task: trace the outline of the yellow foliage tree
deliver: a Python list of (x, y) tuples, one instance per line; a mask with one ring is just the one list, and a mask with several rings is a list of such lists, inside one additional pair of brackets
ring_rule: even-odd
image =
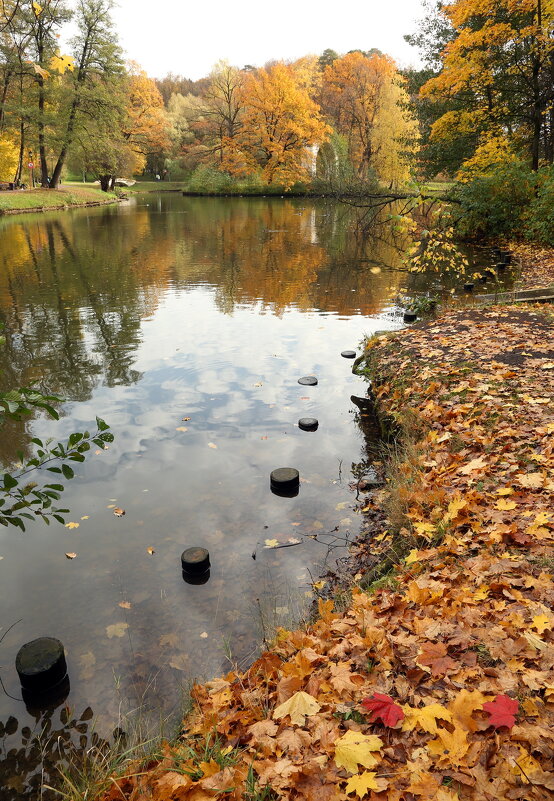
[(19, 158), (19, 148), (11, 141), (5, 137), (0, 137), (0, 180), (5, 181), (13, 181), (17, 167)]
[(474, 179), (490, 173), (496, 167), (510, 163), (515, 163), (519, 161), (518, 156), (514, 149), (513, 144), (505, 133), (498, 133), (489, 137), (483, 137), (472, 158), (466, 160), (456, 175), (456, 179), (462, 183), (468, 183)]
[(467, 132), (490, 135), (490, 131), (509, 130), (513, 136), (524, 142), (530, 155), (533, 169), (537, 169), (542, 158), (550, 163), (554, 162), (554, 84), (551, 77), (554, 60), (554, 0), (454, 0), (442, 6), (441, 11), (452, 27), (454, 35), (443, 53), (441, 72), (425, 84), (421, 91), (422, 95), (442, 101), (447, 98), (458, 103), (459, 112), (449, 112), (435, 123), (432, 129), (432, 138), (439, 140), (451, 138), (455, 129), (461, 137)]

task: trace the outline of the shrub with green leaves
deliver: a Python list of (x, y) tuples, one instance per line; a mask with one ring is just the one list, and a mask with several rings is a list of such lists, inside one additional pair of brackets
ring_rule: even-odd
[[(25, 458), (22, 452), (17, 453), (19, 462), (14, 469), (0, 474), (0, 525), (13, 526), (25, 531), (25, 521), (39, 518), (48, 525), (52, 518), (61, 523), (65, 522), (63, 515), (69, 513), (68, 509), (60, 508), (55, 505), (60, 499), (65, 486), (59, 481), (72, 479), (75, 473), (71, 464), (83, 462), (92, 443), (103, 450), (114, 438), (105, 421), (96, 417), (96, 431), (73, 432), (65, 442), (44, 441), (37, 437), (30, 439), (36, 450), (32, 458)], [(62, 401), (58, 396), (45, 395), (33, 388), (21, 388), (0, 393), (0, 427), (7, 419), (20, 420), (31, 415), (34, 410), (44, 410), (51, 419), (59, 420), (59, 415), (53, 405)], [(39, 486), (38, 480), (39, 476), (45, 478)], [(50, 483), (48, 474), (52, 474)], [(0, 336), (0, 344), (4, 341)]]
[(538, 174), (533, 172), (522, 161), (507, 164), (489, 174), (478, 177), (467, 183), (459, 184), (455, 191), (455, 196), (460, 204), (460, 212), (457, 222), (457, 229), (460, 234), (466, 236), (480, 236), (493, 237), (501, 235), (519, 236), (524, 232), (528, 210), (535, 197)]

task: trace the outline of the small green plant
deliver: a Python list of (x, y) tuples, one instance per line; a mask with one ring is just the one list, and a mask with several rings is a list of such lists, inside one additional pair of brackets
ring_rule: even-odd
[(278, 801), (279, 796), (273, 791), (269, 785), (266, 785), (262, 787), (259, 786), (257, 777), (251, 765), (248, 771), (246, 782), (246, 792), (244, 796), (244, 801)]

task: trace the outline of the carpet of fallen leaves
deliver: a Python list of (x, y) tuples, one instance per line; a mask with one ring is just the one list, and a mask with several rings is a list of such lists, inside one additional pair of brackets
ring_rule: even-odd
[(554, 248), (542, 248), (532, 244), (517, 243), (511, 246), (515, 261), (520, 265), (520, 274), (515, 284), (516, 289), (537, 289), (554, 285)]
[[(319, 601), (319, 619), (300, 631), (279, 631), (274, 646), (244, 672), (236, 672), (194, 688), (195, 709), (180, 740), (166, 745), (164, 755), (148, 766), (116, 780), (103, 800), (202, 801), (212, 798), (317, 801), (364, 798), (370, 801), (489, 801), (554, 799), (554, 412), (554, 321), (544, 306), (454, 311), (431, 323), (372, 340), (367, 353), (377, 405), (392, 418), (418, 432), (416, 456), (399, 465), (398, 491), (405, 510), (405, 524), (400, 532), (383, 531), (372, 545), (376, 551), (401, 553), (393, 576), (376, 586), (354, 587), (347, 609), (335, 610), (332, 599)], [(219, 758), (203, 758), (200, 745), (218, 732)]]

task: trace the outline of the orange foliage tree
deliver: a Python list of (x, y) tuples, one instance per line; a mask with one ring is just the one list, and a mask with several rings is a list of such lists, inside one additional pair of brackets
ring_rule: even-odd
[(296, 182), (309, 177), (309, 168), (306, 157), (307, 149), (326, 141), (330, 132), (329, 126), (323, 121), (318, 104), (311, 98), (306, 82), (304, 70), (296, 71), (293, 66), (278, 62), (246, 75), (242, 92), (244, 111), (242, 129), (236, 145), (235, 165), (229, 165), (232, 172), (261, 170), (263, 178), (270, 184), (277, 182), (288, 188)]
[(373, 173), (382, 181), (395, 184), (401, 183), (409, 177), (409, 156), (417, 139), (417, 125), (408, 109), (408, 96), (394, 63), (389, 57), (376, 52), (368, 56), (358, 51), (353, 51), (327, 66), (323, 75), (322, 102), (323, 108), (338, 132), (347, 138), (351, 160), (359, 178), (366, 179)]

